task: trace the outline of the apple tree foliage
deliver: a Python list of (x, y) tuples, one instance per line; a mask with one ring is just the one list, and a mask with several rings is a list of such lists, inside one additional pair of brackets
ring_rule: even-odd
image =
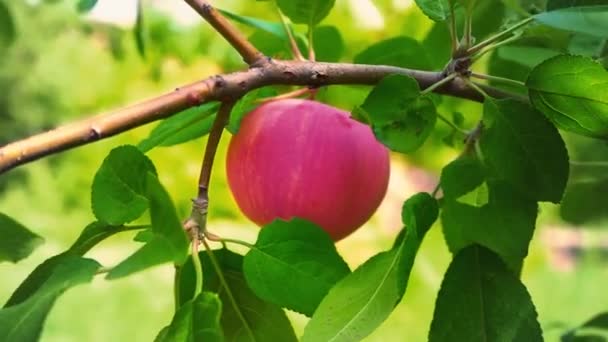
[[(401, 232), (390, 249), (378, 253), (351, 271), (326, 233), (316, 225), (300, 219), (273, 222), (260, 231), (256, 243), (246, 243), (248, 250), (243, 256), (227, 248), (205, 251), (189, 259), (189, 241), (171, 200), (146, 153), (154, 148), (179, 144), (208, 134), (219, 106), (215, 101), (182, 112), (162, 121), (146, 139), (136, 144), (116, 147), (105, 159), (92, 179), (91, 209), (97, 220), (86, 227), (70, 248), (35, 267), (0, 310), (0, 341), (23, 342), (38, 340), (49, 312), (62, 293), (101, 274), (108, 280), (127, 276), (156, 265), (173, 264), (176, 268), (176, 307), (173, 319), (158, 331), (157, 341), (360, 341), (377, 328), (406, 297), (408, 279), (425, 234), (439, 222), (453, 259), (441, 284), (428, 337), (429, 341), (543, 341), (543, 335), (534, 303), (519, 275), (535, 230), (539, 202), (560, 203), (563, 219), (578, 224), (603, 219), (608, 212), (608, 177), (603, 170), (571, 169), (563, 134), (592, 137), (602, 145), (608, 138), (608, 3), (601, 0), (501, 0), (416, 0), (416, 4), (435, 24), (423, 42), (406, 36), (392, 37), (361, 48), (352, 62), (437, 71), (459, 59), (471, 63), (488, 56), (489, 83), (515, 95), (502, 100), (483, 93), (483, 115), (477, 124), (466, 128), (461, 114), (455, 114), (451, 123), (454, 132), (444, 140), (462, 153), (442, 169), (440, 181), (441, 195), (418, 193), (403, 203)], [(445, 116), (437, 110), (443, 98), (423, 88), (410, 76), (391, 75), (379, 82), (353, 111), (354, 117), (370, 125), (377, 139), (396, 153), (410, 154), (420, 148)], [(310, 34), (318, 61), (339, 62), (345, 47), (338, 27), (323, 25), (323, 19), (333, 10), (335, 0), (276, 0), (276, 5), (294, 25), (293, 37), (305, 53)], [(286, 31), (281, 23), (221, 11), (229, 20), (254, 30), (248, 39), (268, 56), (291, 57)], [(0, 262), (20, 262), (43, 242), (42, 238), (4, 213), (0, 213)], [(141, 247), (109, 270), (84, 255), (107, 237), (138, 228)], [(268, 87), (250, 92), (235, 105), (227, 129), (236, 133), (241, 117), (256, 106), (256, 99), (276, 95), (276, 89)], [(11, 44), (17, 32), (9, 1), (0, 1), (0, 49)], [(607, 313), (600, 313), (578, 328), (564, 332), (562, 341), (584, 341), (578, 330), (608, 328)], [(141, 2), (134, 32), (139, 52), (146, 54), (146, 24)], [(311, 318), (302, 335), (297, 337), (283, 309), (293, 310)], [(76, 9), (85, 13), (97, 5), (94, 0), (77, 0)], [(146, 226), (129, 225), (144, 215), (150, 219)], [(202, 289), (196, 289), (198, 263), (202, 271)], [(463, 34), (450, 43), (450, 26)], [(474, 77), (466, 65), (460, 76)]]

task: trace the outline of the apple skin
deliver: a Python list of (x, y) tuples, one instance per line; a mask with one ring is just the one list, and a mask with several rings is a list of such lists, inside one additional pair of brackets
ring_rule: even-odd
[(285, 99), (264, 103), (243, 118), (239, 131), (231, 138), (227, 158), (227, 176), (230, 189), (241, 211), (251, 220), (262, 227), (278, 218), (286, 220), (297, 217), (311, 221), (326, 230), (335, 242), (344, 238), (361, 226), (372, 216), (386, 194), (390, 173), (388, 149), (376, 140), (370, 127), (352, 119), (348, 112), (311, 100)]

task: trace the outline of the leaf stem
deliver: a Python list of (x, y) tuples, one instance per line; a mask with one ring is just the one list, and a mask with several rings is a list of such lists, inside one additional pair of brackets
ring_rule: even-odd
[(454, 7), (452, 1), (450, 1), (450, 18), (449, 27), (451, 42), (452, 52), (452, 56), (454, 57), (458, 48), (458, 34), (456, 25), (456, 21)]
[(314, 51), (313, 32), (313, 27), (314, 26), (310, 25), (308, 27), (308, 40), (309, 56), (309, 60), (313, 62), (316, 60), (315, 49)]
[(276, 3), (275, 4), (275, 8), (279, 16), (280, 20), (287, 35), (291, 50), (294, 59), (300, 61), (304, 61), (306, 60), (302, 54), (298, 46), (290, 27), (289, 26), (285, 17)]
[(535, 19), (532, 16), (521, 21), (501, 32), (467, 49), (466, 51), (469, 56), (479, 51), (485, 47), (501, 39), (505, 36), (514, 31), (526, 25)]
[(569, 162), (571, 166), (590, 167), (608, 167), (608, 161), (574, 161), (572, 160)]
[(215, 256), (213, 252), (208, 244), (205, 239), (201, 239), (202, 242), (214, 268), (217, 274), (221, 284), (224, 288), (231, 304), (237, 316), (241, 320), (246, 331), (252, 341), (256, 341), (255, 335), (254, 335), (252, 330), (240, 309), (234, 297), (230, 288), (227, 283), (220, 265)]
[(231, 243), (241, 245), (250, 248), (254, 248), (256, 247), (252, 244), (248, 242), (241, 240), (238, 239), (224, 238), (208, 232), (206, 232), (205, 235), (206, 238), (211, 241), (225, 243)]
[(481, 94), (485, 99), (491, 98), (481, 87), (467, 78), (462, 78), (468, 86), (469, 86)]
[(525, 83), (520, 81), (507, 78), (500, 77), (489, 75), (478, 73), (472, 72), (470, 75), (471, 77), (485, 80), (498, 82), (511, 85), (523, 87), (526, 87)]
[(436, 113), (438, 118), (449, 126), (456, 131), (460, 133), (465, 136), (469, 135), (468, 134), (468, 132), (462, 129), (438, 112)]
[(441, 79), (423, 90), (419, 93), (422, 95), (426, 94), (449, 82), (459, 75), (455, 73), (453, 73)]
[(202, 291), (203, 283), (203, 275), (201, 262), (198, 254), (198, 250), (199, 250), (198, 246), (200, 242), (198, 238), (196, 237), (192, 239), (192, 250), (191, 255), (195, 272), (195, 286), (193, 299), (197, 297)]
[(471, 64), (475, 63), (477, 61), (484, 55), (489, 52), (494, 50), (501, 46), (506, 45), (510, 43), (519, 39), (522, 35), (523, 34), (517, 34), (513, 36), (500, 42), (493, 44), (483, 49), (471, 57)]

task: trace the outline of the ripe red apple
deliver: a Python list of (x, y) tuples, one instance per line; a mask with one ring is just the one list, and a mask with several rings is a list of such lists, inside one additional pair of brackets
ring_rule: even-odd
[(389, 176), (389, 151), (375, 139), (370, 127), (350, 118), (349, 113), (321, 103), (309, 100), (289, 99), (266, 102), (244, 117), (239, 130), (230, 141), (227, 159), (227, 173), (229, 186), (238, 205), (246, 216), (261, 227), (277, 218), (286, 219), (297, 217), (311, 221), (325, 229), (335, 241), (344, 238), (365, 223), (375, 211), (386, 193)]

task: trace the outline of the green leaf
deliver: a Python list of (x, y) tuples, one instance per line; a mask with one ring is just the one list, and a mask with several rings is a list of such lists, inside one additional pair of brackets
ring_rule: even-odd
[(442, 169), (440, 180), (441, 188), (443, 192), (444, 198), (451, 199), (456, 199), (472, 191), (480, 186), (484, 181), (484, 171), (480, 163), (476, 158), (469, 156), (463, 156), (451, 162)]
[(145, 59), (146, 55), (147, 33), (144, 21), (143, 4), (142, 5), (143, 0), (137, 0), (137, 5), (136, 20), (134, 28), (134, 36), (137, 50), (141, 57)]
[(161, 337), (154, 340), (160, 342), (171, 342), (175, 341), (186, 342), (220, 342), (224, 341), (223, 333), (220, 324), (220, 320), (222, 308), (222, 303), (216, 294), (208, 292), (203, 292), (194, 299), (187, 302), (182, 305), (175, 314), (170, 325), (163, 330)]
[(287, 39), (287, 35), (283, 26), (281, 23), (267, 21), (255, 18), (238, 15), (222, 9), (217, 10), (228, 18), (240, 23), (260, 30), (271, 34), (279, 38), (283, 39)]
[(313, 35), (313, 41), (314, 49), (317, 61), (328, 62), (338, 62), (344, 53), (345, 48), (343, 39), (338, 29), (334, 26), (320, 26), (314, 28)]
[(132, 230), (132, 228), (121, 226), (115, 226), (100, 222), (93, 222), (85, 227), (77, 239), (68, 250), (71, 253), (78, 255), (83, 255), (97, 244), (109, 237), (117, 233), (123, 232), (127, 230)]
[(43, 243), (44, 239), (38, 235), (32, 232), (18, 222), (14, 220), (10, 217), (4, 214), (0, 213), (0, 262), (7, 261), (16, 263), (30, 255), (36, 247)]
[[(603, 336), (605, 335), (598, 336), (594, 334), (584, 334), (585, 331), (586, 333), (588, 328), (599, 332), (598, 330), (608, 330), (608, 312), (604, 312), (596, 315), (592, 318), (580, 326), (570, 330), (562, 335), (560, 341), (563, 342), (605, 342), (606, 340)], [(580, 334), (581, 330), (583, 334)]]
[(581, 225), (589, 223), (597, 223), (608, 217), (608, 213), (606, 210), (606, 204), (608, 200), (608, 177), (600, 177), (602, 178), (580, 179), (572, 179), (569, 183), (560, 207), (560, 215), (566, 221), (576, 225)]
[(501, 47), (497, 51), (498, 57), (508, 61), (511, 61), (531, 68), (550, 58), (554, 57), (560, 54), (560, 52), (555, 50), (541, 47), (527, 46), (519, 46), (510, 45)]
[(488, 170), (488, 179), (504, 180), (536, 201), (548, 201), (559, 203), (563, 195), (568, 178), (569, 170), (568, 154), (563, 141), (556, 128), (543, 116), (527, 104), (514, 100), (488, 100), (484, 104), (484, 112), (483, 121), (485, 129), (479, 142), (480, 147), (483, 154), (483, 162)]
[(11, 11), (6, 3), (0, 1), (0, 53), (3, 48), (8, 46), (15, 40), (17, 33), (15, 23)]
[(200, 106), (191, 108), (183, 111), (164, 120), (150, 132), (149, 136), (140, 142), (137, 146), (144, 153), (158, 146), (171, 146), (192, 140), (208, 134), (211, 129), (215, 116), (214, 114), (219, 107), (219, 103), (215, 102), (211, 102)]
[(606, 4), (605, 0), (548, 0), (546, 7), (547, 11), (549, 11), (563, 8), (578, 7), (595, 6), (600, 5), (604, 5)]
[(531, 299), (525, 287), (516, 276), (511, 273), (496, 254), (480, 246), (471, 246), (459, 252), (454, 258), (446, 272), (437, 298), (434, 315), (429, 334), (429, 342), (457, 341), (480, 342), (492, 341), (497, 342), (530, 342), (543, 341), (542, 332), (537, 319), (537, 314)]
[(435, 21), (442, 21), (446, 19), (450, 16), (450, 4), (449, 0), (416, 0), (416, 3), (418, 6), (426, 16)]
[(591, 6), (563, 8), (541, 13), (534, 16), (535, 20), (543, 24), (560, 29), (583, 33), (603, 38), (608, 37), (608, 4), (603, 6)]
[(32, 296), (20, 303), (0, 309), (0, 340), (7, 342), (19, 342), (38, 341), (46, 318), (53, 305), (58, 297), (69, 288), (84, 283), (90, 282), (100, 265), (93, 260), (73, 256), (64, 259), (55, 267), (50, 275)]
[(427, 193), (420, 193), (405, 201), (402, 213), (403, 219), (407, 232), (406, 236), (389, 251), (377, 254), (335, 285), (323, 300), (305, 329), (302, 341), (359, 341), (376, 329), (389, 315), (405, 293), (409, 277), (417, 251), (425, 234), (436, 219), (438, 214), (437, 202)]
[(351, 272), (348, 267), (337, 251), (333, 241), (325, 231), (311, 222), (295, 218), (288, 222), (276, 220), (266, 226), (261, 230), (254, 248), (249, 251), (244, 258), (243, 267), (244, 276), (249, 286), (257, 296), (264, 300), (306, 315), (311, 316), (318, 305), (335, 283)]
[(532, 104), (544, 114), (560, 128), (579, 134), (600, 138), (608, 139), (608, 72), (599, 64), (587, 58), (565, 55), (561, 55), (548, 60), (534, 68), (530, 74), (526, 83)]
[(178, 265), (184, 264), (187, 255), (189, 242), (180, 222), (172, 202), (168, 194), (154, 174), (148, 173), (146, 177), (141, 177), (146, 180), (146, 194), (150, 201), (150, 212), (152, 231), (154, 235), (151, 240), (136, 252), (120, 263), (109, 272), (106, 279), (114, 279), (126, 276), (153, 266), (168, 262), (172, 262)]
[[(204, 291), (209, 291), (218, 294), (223, 305), (222, 310), (222, 315), (220, 320), (226, 341), (241, 341), (274, 342), (278, 341), (293, 342), (298, 341), (287, 317), (282, 309), (274, 304), (263, 301), (252, 292), (245, 281), (242, 270), (243, 266), (243, 257), (226, 249), (213, 251), (235, 301), (234, 305), (221, 284), (219, 277), (208, 254), (201, 252), (200, 256), (203, 268), (203, 283)], [(179, 277), (179, 302), (182, 307), (194, 295), (195, 274), (190, 258), (182, 268)], [(235, 303), (246, 322), (245, 324), (235, 309)]]
[(282, 12), (293, 22), (300, 24), (306, 24), (310, 26), (314, 26), (324, 19), (329, 13), (335, 4), (335, 0), (277, 0), (277, 4)]
[(146, 182), (145, 176), (148, 172), (157, 173), (152, 162), (135, 147), (130, 145), (114, 148), (105, 159), (94, 177), (91, 196), (93, 212), (98, 220), (114, 225), (120, 225), (134, 220), (141, 216), (148, 207), (148, 200), (145, 196)]
[(492, 250), (501, 256), (506, 263), (515, 271), (519, 272), (523, 260), (527, 255), (529, 243), (533, 235), (537, 213), (537, 203), (513, 191), (511, 184), (492, 182), (489, 186), (488, 203), (482, 207), (478, 207), (461, 203), (455, 200), (446, 199), (442, 205), (441, 219), (447, 245), (452, 253), (456, 254), (462, 249), (472, 244), (480, 244)]
[(262, 87), (249, 92), (234, 105), (231, 111), (229, 122), (227, 128), (232, 134), (236, 134), (239, 130), (242, 119), (248, 114), (260, 105), (259, 100), (263, 98), (276, 96), (278, 94), (275, 88), (271, 87)]
[(77, 4), (77, 10), (81, 13), (87, 12), (91, 10), (97, 4), (97, 0), (79, 0)]
[(388, 65), (396, 66), (406, 68), (430, 70), (431, 66), (427, 57), (427, 53), (420, 43), (411, 37), (400, 36), (381, 41), (368, 47), (354, 57), (354, 63), (361, 64)]
[(426, 95), (420, 95), (418, 83), (412, 77), (400, 75), (391, 75), (382, 79), (370, 93), (365, 100), (361, 107), (368, 115), (372, 122), (372, 128), (378, 140), (394, 151), (405, 153), (412, 152), (419, 148), (429, 136), (433, 129), (436, 121), (436, 111), (432, 99)]

